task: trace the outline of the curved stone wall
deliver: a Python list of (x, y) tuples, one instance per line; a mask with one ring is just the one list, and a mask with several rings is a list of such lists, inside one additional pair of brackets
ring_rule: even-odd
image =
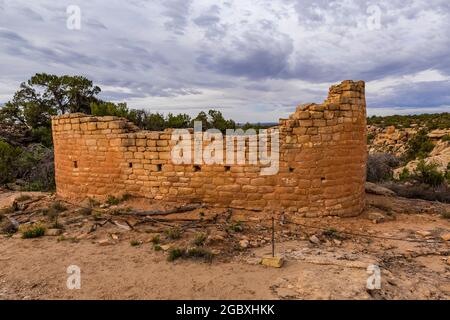
[[(62, 197), (76, 199), (91, 197), (103, 199), (109, 195), (130, 194), (168, 201), (200, 201), (239, 208), (283, 210), (313, 217), (330, 215), (345, 216), (358, 215), (365, 206), (366, 126), (366, 106), (363, 82), (346, 81), (330, 88), (328, 97), (323, 104), (303, 104), (287, 119), (281, 119), (277, 127), (272, 128), (269, 132), (279, 131), (279, 160), (277, 174), (261, 175), (267, 164), (247, 162), (258, 150), (246, 142), (245, 164), (226, 164), (226, 150), (223, 151), (224, 164), (186, 163), (176, 164), (172, 158), (173, 151), (178, 142), (172, 138), (173, 128), (160, 132), (141, 131), (125, 119), (114, 117), (94, 117), (81, 114), (71, 114), (53, 117), (52, 124), (55, 153), (55, 167), (57, 194)], [(270, 147), (273, 141), (268, 138)]]

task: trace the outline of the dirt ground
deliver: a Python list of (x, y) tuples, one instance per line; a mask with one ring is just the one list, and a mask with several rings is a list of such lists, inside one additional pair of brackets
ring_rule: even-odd
[[(275, 223), (276, 254), (285, 257), (283, 268), (273, 268), (259, 264), (260, 257), (271, 253), (271, 222), (268, 213), (243, 211), (237, 209), (204, 207), (184, 213), (138, 218), (125, 212), (132, 210), (166, 209), (165, 204), (156, 203), (143, 199), (129, 199), (117, 205), (99, 206), (91, 212), (81, 214), (79, 207), (84, 204), (66, 204), (58, 219), (63, 229), (60, 236), (45, 236), (33, 239), (22, 239), (20, 231), (12, 235), (0, 235), (0, 299), (450, 299), (450, 286), (449, 241), (443, 240), (450, 231), (450, 221), (441, 216), (442, 211), (449, 210), (449, 206), (430, 202), (373, 195), (368, 195), (368, 208), (364, 214), (355, 218), (302, 218), (287, 215)], [(38, 210), (50, 206), (55, 200), (54, 195), (30, 193), (30, 199), (20, 202), (16, 211), (5, 214), (23, 225), (44, 221), (49, 224), (48, 217)], [(213, 260), (189, 257), (168, 261), (169, 249), (190, 247), (201, 232), (207, 236), (201, 248), (207, 248), (214, 255)], [(368, 277), (367, 267), (373, 263), (381, 268), (381, 290), (367, 290), (366, 285)], [(77, 265), (81, 271), (81, 289), (69, 290), (66, 284), (68, 276), (67, 267), (71, 265)], [(17, 200), (18, 194), (4, 191), (0, 195), (0, 208)], [(180, 229), (180, 238), (172, 240), (167, 230)], [(160, 239), (155, 246), (156, 235)], [(163, 250), (154, 250), (157, 245)]]

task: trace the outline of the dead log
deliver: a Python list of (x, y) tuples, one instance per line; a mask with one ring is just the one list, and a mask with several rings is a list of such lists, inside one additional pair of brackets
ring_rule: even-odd
[(122, 212), (120, 213), (124, 215), (143, 216), (161, 216), (174, 214), (188, 212), (194, 210), (205, 207), (201, 204), (198, 204), (194, 205), (189, 205), (167, 210), (160, 210), (140, 211), (142, 212), (134, 211), (126, 212)]

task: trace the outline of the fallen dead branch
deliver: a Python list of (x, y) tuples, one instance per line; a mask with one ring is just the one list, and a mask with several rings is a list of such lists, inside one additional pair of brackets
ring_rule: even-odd
[(124, 215), (143, 216), (153, 216), (151, 215), (161, 216), (174, 214), (187, 212), (195, 210), (200, 208), (204, 208), (205, 206), (201, 204), (198, 204), (194, 205), (188, 205), (171, 209), (167, 210), (161, 210), (139, 211), (122, 212), (120, 213)]
[(97, 230), (97, 227), (101, 227), (105, 225), (109, 222), (111, 222), (112, 219), (110, 218), (106, 219), (105, 221), (101, 222), (97, 222), (93, 224), (88, 232), (87, 232), (88, 234), (93, 232)]

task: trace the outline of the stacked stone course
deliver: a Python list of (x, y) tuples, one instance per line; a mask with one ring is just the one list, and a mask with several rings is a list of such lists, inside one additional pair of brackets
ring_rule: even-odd
[[(238, 208), (283, 210), (310, 217), (333, 215), (340, 216), (356, 216), (363, 210), (365, 203), (364, 189), (366, 157), (366, 110), (364, 82), (343, 81), (340, 85), (331, 86), (327, 100), (322, 104), (307, 104), (299, 106), (289, 119), (281, 119), (278, 126), (280, 139), (279, 170), (276, 175), (260, 175), (261, 164), (226, 164), (216, 165), (174, 164), (171, 158), (171, 151), (176, 142), (171, 140), (172, 128), (161, 132), (141, 131), (126, 119), (114, 117), (94, 117), (83, 114), (70, 114), (53, 117), (52, 126), (55, 151), (55, 166), (57, 193), (60, 197), (76, 199), (91, 197), (102, 199), (110, 195), (129, 194), (167, 201), (199, 201)], [(246, 159), (256, 150), (247, 150)]]

